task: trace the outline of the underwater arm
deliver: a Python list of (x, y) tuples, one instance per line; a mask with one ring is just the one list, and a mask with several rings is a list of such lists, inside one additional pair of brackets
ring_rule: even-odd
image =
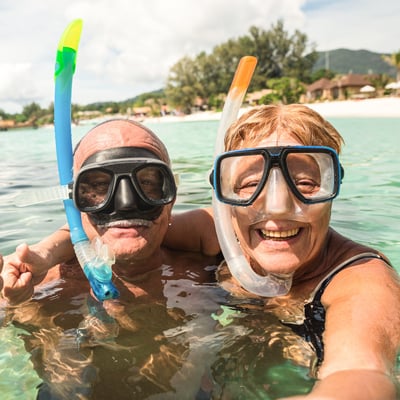
[(199, 252), (206, 255), (214, 256), (220, 254), (220, 249), (214, 225), (213, 212), (211, 208), (203, 208), (179, 213), (173, 214), (172, 218), (172, 222), (163, 241), (163, 245), (172, 249)]

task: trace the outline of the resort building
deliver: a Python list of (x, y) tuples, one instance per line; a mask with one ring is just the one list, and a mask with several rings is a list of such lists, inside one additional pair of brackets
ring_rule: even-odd
[(316, 81), (307, 87), (306, 100), (308, 102), (328, 100), (341, 100), (353, 98), (361, 98), (370, 97), (370, 94), (363, 94), (360, 90), (364, 87), (370, 85), (372, 80), (377, 76), (374, 75), (349, 74), (330, 80), (326, 78), (322, 78)]

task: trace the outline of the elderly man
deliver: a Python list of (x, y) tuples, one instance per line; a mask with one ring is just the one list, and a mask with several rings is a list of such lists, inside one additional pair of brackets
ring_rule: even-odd
[[(154, 133), (142, 125), (129, 120), (111, 120), (100, 124), (91, 130), (78, 144), (74, 157), (75, 182), (74, 187), (75, 202), (82, 212), (82, 220), (85, 231), (90, 239), (99, 236), (113, 251), (117, 261), (113, 269), (115, 274), (130, 277), (157, 268), (164, 263), (168, 263), (173, 253), (161, 245), (170, 224), (172, 207), (175, 200), (176, 190), (171, 171), (168, 153), (164, 145)], [(50, 268), (66, 260), (74, 257), (73, 249), (68, 239), (69, 233), (66, 227), (35, 245), (29, 247), (25, 244), (20, 245), (13, 255), (6, 257), (5, 267), (2, 273), (5, 282), (3, 295), (11, 303), (19, 303), (30, 298), (35, 285), (42, 281)], [(202, 240), (205, 242), (209, 236), (209, 243), (196, 244), (196, 248), (207, 249), (204, 254), (216, 255), (219, 251), (219, 245), (212, 246), (215, 237), (211, 233)], [(158, 182), (148, 180), (152, 173), (154, 178), (163, 179)], [(151, 193), (151, 190), (164, 190), (164, 194)], [(94, 191), (94, 187), (106, 191), (101, 194)], [(54, 279), (54, 270), (45, 280)], [(164, 185), (164, 187), (157, 187), (153, 184)], [(89, 190), (88, 180), (93, 190)], [(140, 179), (145, 180), (141, 185)]]
[[(90, 293), (90, 288), (79, 265), (73, 258), (72, 246), (65, 240), (66, 232), (60, 231), (35, 247), (20, 246), (14, 254), (6, 257), (3, 271), (4, 285), (3, 295), (12, 303), (18, 303), (31, 297), (34, 285), (40, 284), (32, 301), (15, 309), (9, 318), (25, 327), (31, 334), (25, 340), (37, 370), (44, 382), (39, 391), (38, 398), (123, 398), (141, 398), (158, 393), (178, 392), (184, 389), (188, 380), (192, 379), (193, 397), (199, 388), (204, 369), (200, 367), (203, 355), (187, 335), (169, 336), (164, 333), (175, 329), (194, 333), (191, 320), (196, 321), (196, 338), (204, 337), (212, 329), (210, 315), (219, 305), (201, 284), (214, 282), (213, 269), (216, 259), (197, 253), (176, 252), (163, 247), (162, 243), (171, 221), (171, 211), (176, 195), (176, 188), (167, 151), (160, 139), (146, 127), (128, 120), (111, 120), (96, 126), (78, 144), (74, 157), (74, 200), (82, 215), (83, 226), (89, 238), (99, 237), (114, 252), (113, 282), (121, 294), (118, 299), (99, 302)], [(72, 259), (68, 264), (56, 264), (65, 259)], [(173, 383), (178, 386), (173, 388), (172, 379), (180, 371)], [(59, 242), (57, 252), (51, 252)]]

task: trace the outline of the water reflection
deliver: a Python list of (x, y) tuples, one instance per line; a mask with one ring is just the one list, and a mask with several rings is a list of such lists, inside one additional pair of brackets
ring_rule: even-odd
[[(158, 278), (164, 287), (153, 287), (154, 297), (141, 303), (134, 299), (102, 309), (87, 296), (88, 288), (82, 279), (67, 287), (59, 281), (37, 293), (33, 301), (15, 309), (8, 309), (0, 333), (0, 392), (4, 400), (20, 398), (35, 399), (38, 384), (43, 398), (51, 393), (53, 397), (106, 399), (175, 398), (183, 399), (213, 392), (215, 397), (253, 399), (268, 399), (307, 392), (313, 383), (309, 375), (309, 364), (312, 360), (309, 347), (286, 327), (281, 325), (271, 309), (249, 302), (236, 303), (225, 294), (210, 276), (214, 270), (205, 268), (201, 280), (188, 266), (187, 270), (175, 275), (167, 266)], [(398, 190), (400, 183), (397, 137), (400, 121), (378, 121), (333, 121), (345, 137), (346, 145), (341, 159), (346, 171), (341, 194), (334, 204), (332, 222), (335, 229), (347, 236), (385, 252), (399, 269), (400, 201)], [(57, 185), (56, 165), (52, 130), (40, 130), (18, 132), (18, 141), (26, 144), (15, 157), (15, 132), (2, 132), (0, 139), (3, 155), (0, 165), (0, 194), (2, 198), (0, 236), (1, 252), (11, 252), (21, 241), (36, 242), (66, 222), (61, 203), (56, 202), (20, 209), (15, 208), (10, 197), (17, 190)], [(176, 211), (210, 204), (211, 193), (207, 175), (212, 165), (213, 150), (217, 121), (200, 123), (160, 124), (152, 126), (170, 150), (174, 171), (180, 175)], [(74, 131), (74, 144), (87, 131), (85, 127)], [(221, 305), (230, 309), (226, 325), (219, 317), (224, 311)]]

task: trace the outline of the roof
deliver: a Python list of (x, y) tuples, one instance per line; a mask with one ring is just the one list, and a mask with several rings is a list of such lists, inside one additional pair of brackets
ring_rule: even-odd
[(331, 85), (330, 88), (341, 87), (352, 87), (356, 86), (360, 87), (370, 84), (369, 80), (364, 76), (366, 75), (356, 74), (350, 74), (342, 76), (338, 79), (331, 81)]
[(321, 90), (328, 89), (331, 87), (331, 82), (329, 79), (325, 78), (320, 78), (322, 79), (317, 80), (307, 87), (307, 91), (312, 92), (317, 90)]
[(335, 79), (331, 80), (326, 78), (322, 78), (314, 82), (306, 88), (308, 92), (313, 92), (319, 90), (324, 90), (337, 88), (356, 87), (361, 87), (371, 84), (370, 79), (374, 77), (374, 75), (370, 75), (354, 74), (351, 73)]

